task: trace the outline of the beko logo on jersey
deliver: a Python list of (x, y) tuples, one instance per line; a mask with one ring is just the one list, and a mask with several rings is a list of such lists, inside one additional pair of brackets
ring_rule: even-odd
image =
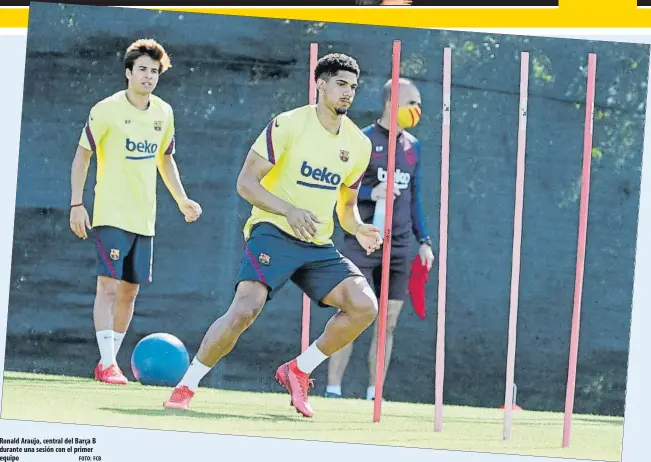
[[(410, 172), (402, 172), (400, 169), (396, 169), (394, 173), (394, 185), (400, 189), (406, 189), (409, 185), (411, 177)], [(388, 172), (381, 167), (377, 170), (377, 177), (380, 182), (386, 182), (387, 180)]]
[(339, 174), (328, 171), (327, 167), (321, 168), (314, 168), (304, 161), (300, 171), (302, 176), (316, 181), (322, 184), (310, 183), (299, 181), (297, 183), (304, 186), (334, 190), (341, 182), (341, 177)]
[(136, 142), (128, 138), (126, 140), (126, 149), (131, 152), (136, 152), (150, 154), (155, 154), (159, 146), (155, 143), (151, 143), (147, 141)]

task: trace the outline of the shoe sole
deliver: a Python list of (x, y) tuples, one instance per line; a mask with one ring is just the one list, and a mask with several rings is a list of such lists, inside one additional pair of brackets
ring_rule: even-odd
[(94, 377), (97, 381), (111, 385), (127, 385), (129, 382), (127, 378), (125, 377), (124, 381), (120, 381), (116, 382), (112, 381), (107, 381), (103, 380), (96, 374), (94, 374)]
[(189, 406), (185, 405), (179, 405), (171, 404), (171, 405), (165, 402), (164, 404), (163, 402), (163, 407), (167, 409), (182, 410), (188, 410), (189, 408)]
[(108, 384), (111, 385), (126, 385), (129, 383), (127, 382), (120, 382), (106, 381), (99, 379), (95, 379), (98, 381), (102, 383)]

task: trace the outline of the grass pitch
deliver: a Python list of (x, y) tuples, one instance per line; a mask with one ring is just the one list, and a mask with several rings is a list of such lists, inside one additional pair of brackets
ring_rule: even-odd
[(316, 413), (312, 419), (303, 418), (290, 406), (288, 393), (250, 393), (200, 388), (192, 402), (190, 411), (164, 410), (162, 403), (170, 394), (171, 388), (149, 387), (134, 383), (124, 386), (111, 386), (88, 379), (48, 375), (5, 372), (2, 399), (2, 418), (8, 419), (212, 433), (227, 435), (238, 435), (439, 449), (613, 461), (621, 461), (623, 418), (582, 415), (574, 415), (571, 448), (561, 448), (563, 420), (562, 413), (519, 411), (513, 413), (511, 441), (502, 440), (503, 410), (445, 406), (443, 413), (443, 432), (433, 431), (434, 405), (390, 402), (383, 403), (381, 422), (373, 423), (373, 403), (365, 400), (329, 399), (314, 395), (309, 399)]

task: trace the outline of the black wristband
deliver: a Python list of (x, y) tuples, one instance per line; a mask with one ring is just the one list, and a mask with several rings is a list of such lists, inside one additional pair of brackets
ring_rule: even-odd
[(73, 208), (78, 207), (80, 206), (83, 206), (83, 203), (78, 203), (80, 204), (74, 204), (69, 207)]
[(431, 238), (429, 237), (425, 237), (418, 240), (419, 244), (421, 245), (425, 244), (431, 247), (433, 247)]

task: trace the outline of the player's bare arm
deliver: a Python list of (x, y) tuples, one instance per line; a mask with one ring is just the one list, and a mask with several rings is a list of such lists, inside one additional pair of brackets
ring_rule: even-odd
[(173, 155), (165, 155), (159, 163), (158, 168), (163, 181), (170, 193), (177, 203), (180, 210), (184, 215), (186, 221), (191, 222), (196, 221), (202, 213), (202, 209), (198, 203), (188, 198), (181, 181), (179, 171)]
[(87, 211), (83, 204), (83, 193), (92, 154), (92, 151), (88, 150), (81, 146), (78, 146), (72, 163), (71, 172), (71, 199), (70, 204), (71, 208), (70, 215), (70, 224), (71, 230), (80, 238), (87, 239), (87, 230), (91, 229), (90, 219)]
[(381, 230), (371, 224), (365, 224), (361, 219), (357, 204), (358, 195), (359, 191), (342, 185), (339, 194), (339, 199), (337, 203), (337, 215), (342, 228), (347, 232), (355, 236), (362, 247), (370, 254), (381, 247)]
[(244, 199), (259, 209), (275, 214), (285, 216), (290, 225), (300, 239), (309, 242), (317, 233), (316, 223), (320, 222), (313, 213), (307, 210), (300, 209), (274, 195), (261, 185), (261, 181), (273, 167), (272, 163), (251, 149), (246, 158), (237, 180), (237, 192)]

